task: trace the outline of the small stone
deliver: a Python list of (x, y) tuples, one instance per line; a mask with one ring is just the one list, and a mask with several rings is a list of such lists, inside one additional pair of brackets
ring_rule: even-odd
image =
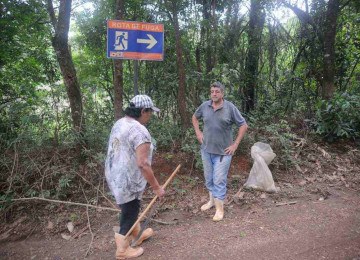
[(54, 228), (54, 226), (53, 222), (50, 221), (49, 220), (46, 228), (50, 230)]
[(306, 185), (307, 181), (305, 180), (303, 180), (299, 182), (299, 185), (302, 186)]

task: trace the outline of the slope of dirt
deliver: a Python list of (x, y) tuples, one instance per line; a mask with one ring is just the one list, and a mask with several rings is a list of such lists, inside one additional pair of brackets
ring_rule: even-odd
[[(223, 221), (216, 223), (212, 221), (214, 209), (202, 213), (199, 208), (208, 199), (201, 173), (192, 169), (193, 159), (183, 154), (173, 157), (166, 154), (157, 155), (154, 166), (159, 178), (163, 181), (175, 168), (178, 163), (182, 162), (183, 166), (178, 176), (167, 191), (167, 196), (161, 203), (149, 225), (156, 231), (156, 236), (143, 243), (144, 255), (139, 259), (360, 259), (360, 188), (359, 151), (350, 147), (339, 153), (332, 149), (317, 146), (311, 148), (316, 151), (303, 153), (303, 158), (295, 170), (284, 171), (276, 167), (272, 167), (276, 184), (280, 189), (278, 193), (272, 194), (248, 190), (238, 191), (247, 178), (251, 165), (250, 159), (245, 156), (234, 158), (228, 182), (228, 196), (225, 207), (226, 213)], [(115, 247), (113, 238), (114, 226), (118, 226), (118, 213), (104, 210), (86, 209), (82, 207), (52, 205), (42, 202), (30, 204), (21, 203), (13, 209), (7, 222), (0, 224), (0, 259), (85, 259), (114, 259)], [(151, 192), (145, 192), (143, 207), (153, 198)], [(76, 226), (71, 234), (65, 224), (71, 221)], [(104, 202), (102, 206), (110, 206)]]

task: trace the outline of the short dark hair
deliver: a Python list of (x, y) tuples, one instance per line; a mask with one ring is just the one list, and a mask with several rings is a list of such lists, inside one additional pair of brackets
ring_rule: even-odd
[(136, 108), (135, 105), (136, 104), (130, 103), (130, 106), (126, 108), (124, 112), (126, 116), (127, 116), (137, 119), (138, 117), (139, 119), (141, 115), (141, 111), (144, 109), (146, 111), (144, 112), (152, 111), (152, 109), (151, 108)]

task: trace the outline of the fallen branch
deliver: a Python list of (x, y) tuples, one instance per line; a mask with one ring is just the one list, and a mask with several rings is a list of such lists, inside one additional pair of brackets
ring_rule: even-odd
[(291, 201), (289, 202), (277, 203), (274, 205), (279, 206), (290, 205), (295, 204), (298, 202), (296, 201)]
[[(85, 255), (85, 258), (89, 255), (90, 251), (91, 251), (94, 238), (94, 235), (92, 231), (90, 220), (89, 211), (89, 207), (87, 207), (86, 210), (88, 223), (88, 227), (91, 235), (91, 240), (89, 244), (88, 248)], [(89, 202), (85, 193), (84, 188), (83, 190), (83, 185), (80, 183), (81, 188), (84, 196), (87, 202)]]
[(110, 199), (108, 198), (107, 197), (100, 189), (96, 187), (89, 181), (78, 173), (77, 174), (78, 176), (82, 178), (85, 182), (94, 187), (97, 191), (101, 193), (101, 195), (110, 203), (111, 207), (112, 205), (115, 209), (116, 207)]
[(33, 197), (29, 198), (24, 198), (12, 199), (4, 201), (0, 201), (0, 203), (6, 203), (10, 201), (21, 201), (34, 200), (38, 200), (50, 202), (57, 203), (73, 205), (89, 207), (99, 209), (113, 211), (120, 212), (121, 210), (119, 209), (106, 207), (96, 206), (89, 204), (75, 202), (65, 201), (55, 200), (43, 198), (37, 197)]
[(167, 222), (151, 218), (150, 220), (157, 223), (165, 225), (173, 225), (177, 224), (177, 221), (175, 221)]
[(89, 244), (88, 248), (85, 255), (85, 258), (89, 255), (90, 251), (91, 251), (94, 238), (94, 235), (92, 231), (91, 226), (89, 214), (89, 210), (87, 206), (87, 209), (86, 214), (87, 212), (88, 227), (91, 234), (91, 240)]
[(71, 239), (76, 239), (76, 238), (81, 236), (89, 227), (89, 225), (86, 225), (86, 226), (82, 228), (82, 229), (73, 235), (72, 234)]

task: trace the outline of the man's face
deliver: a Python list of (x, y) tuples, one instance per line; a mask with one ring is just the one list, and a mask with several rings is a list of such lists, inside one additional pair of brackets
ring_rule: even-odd
[(222, 98), (223, 100), (224, 94), (223, 92), (220, 88), (216, 87), (211, 87), (211, 98), (213, 102), (219, 102)]

